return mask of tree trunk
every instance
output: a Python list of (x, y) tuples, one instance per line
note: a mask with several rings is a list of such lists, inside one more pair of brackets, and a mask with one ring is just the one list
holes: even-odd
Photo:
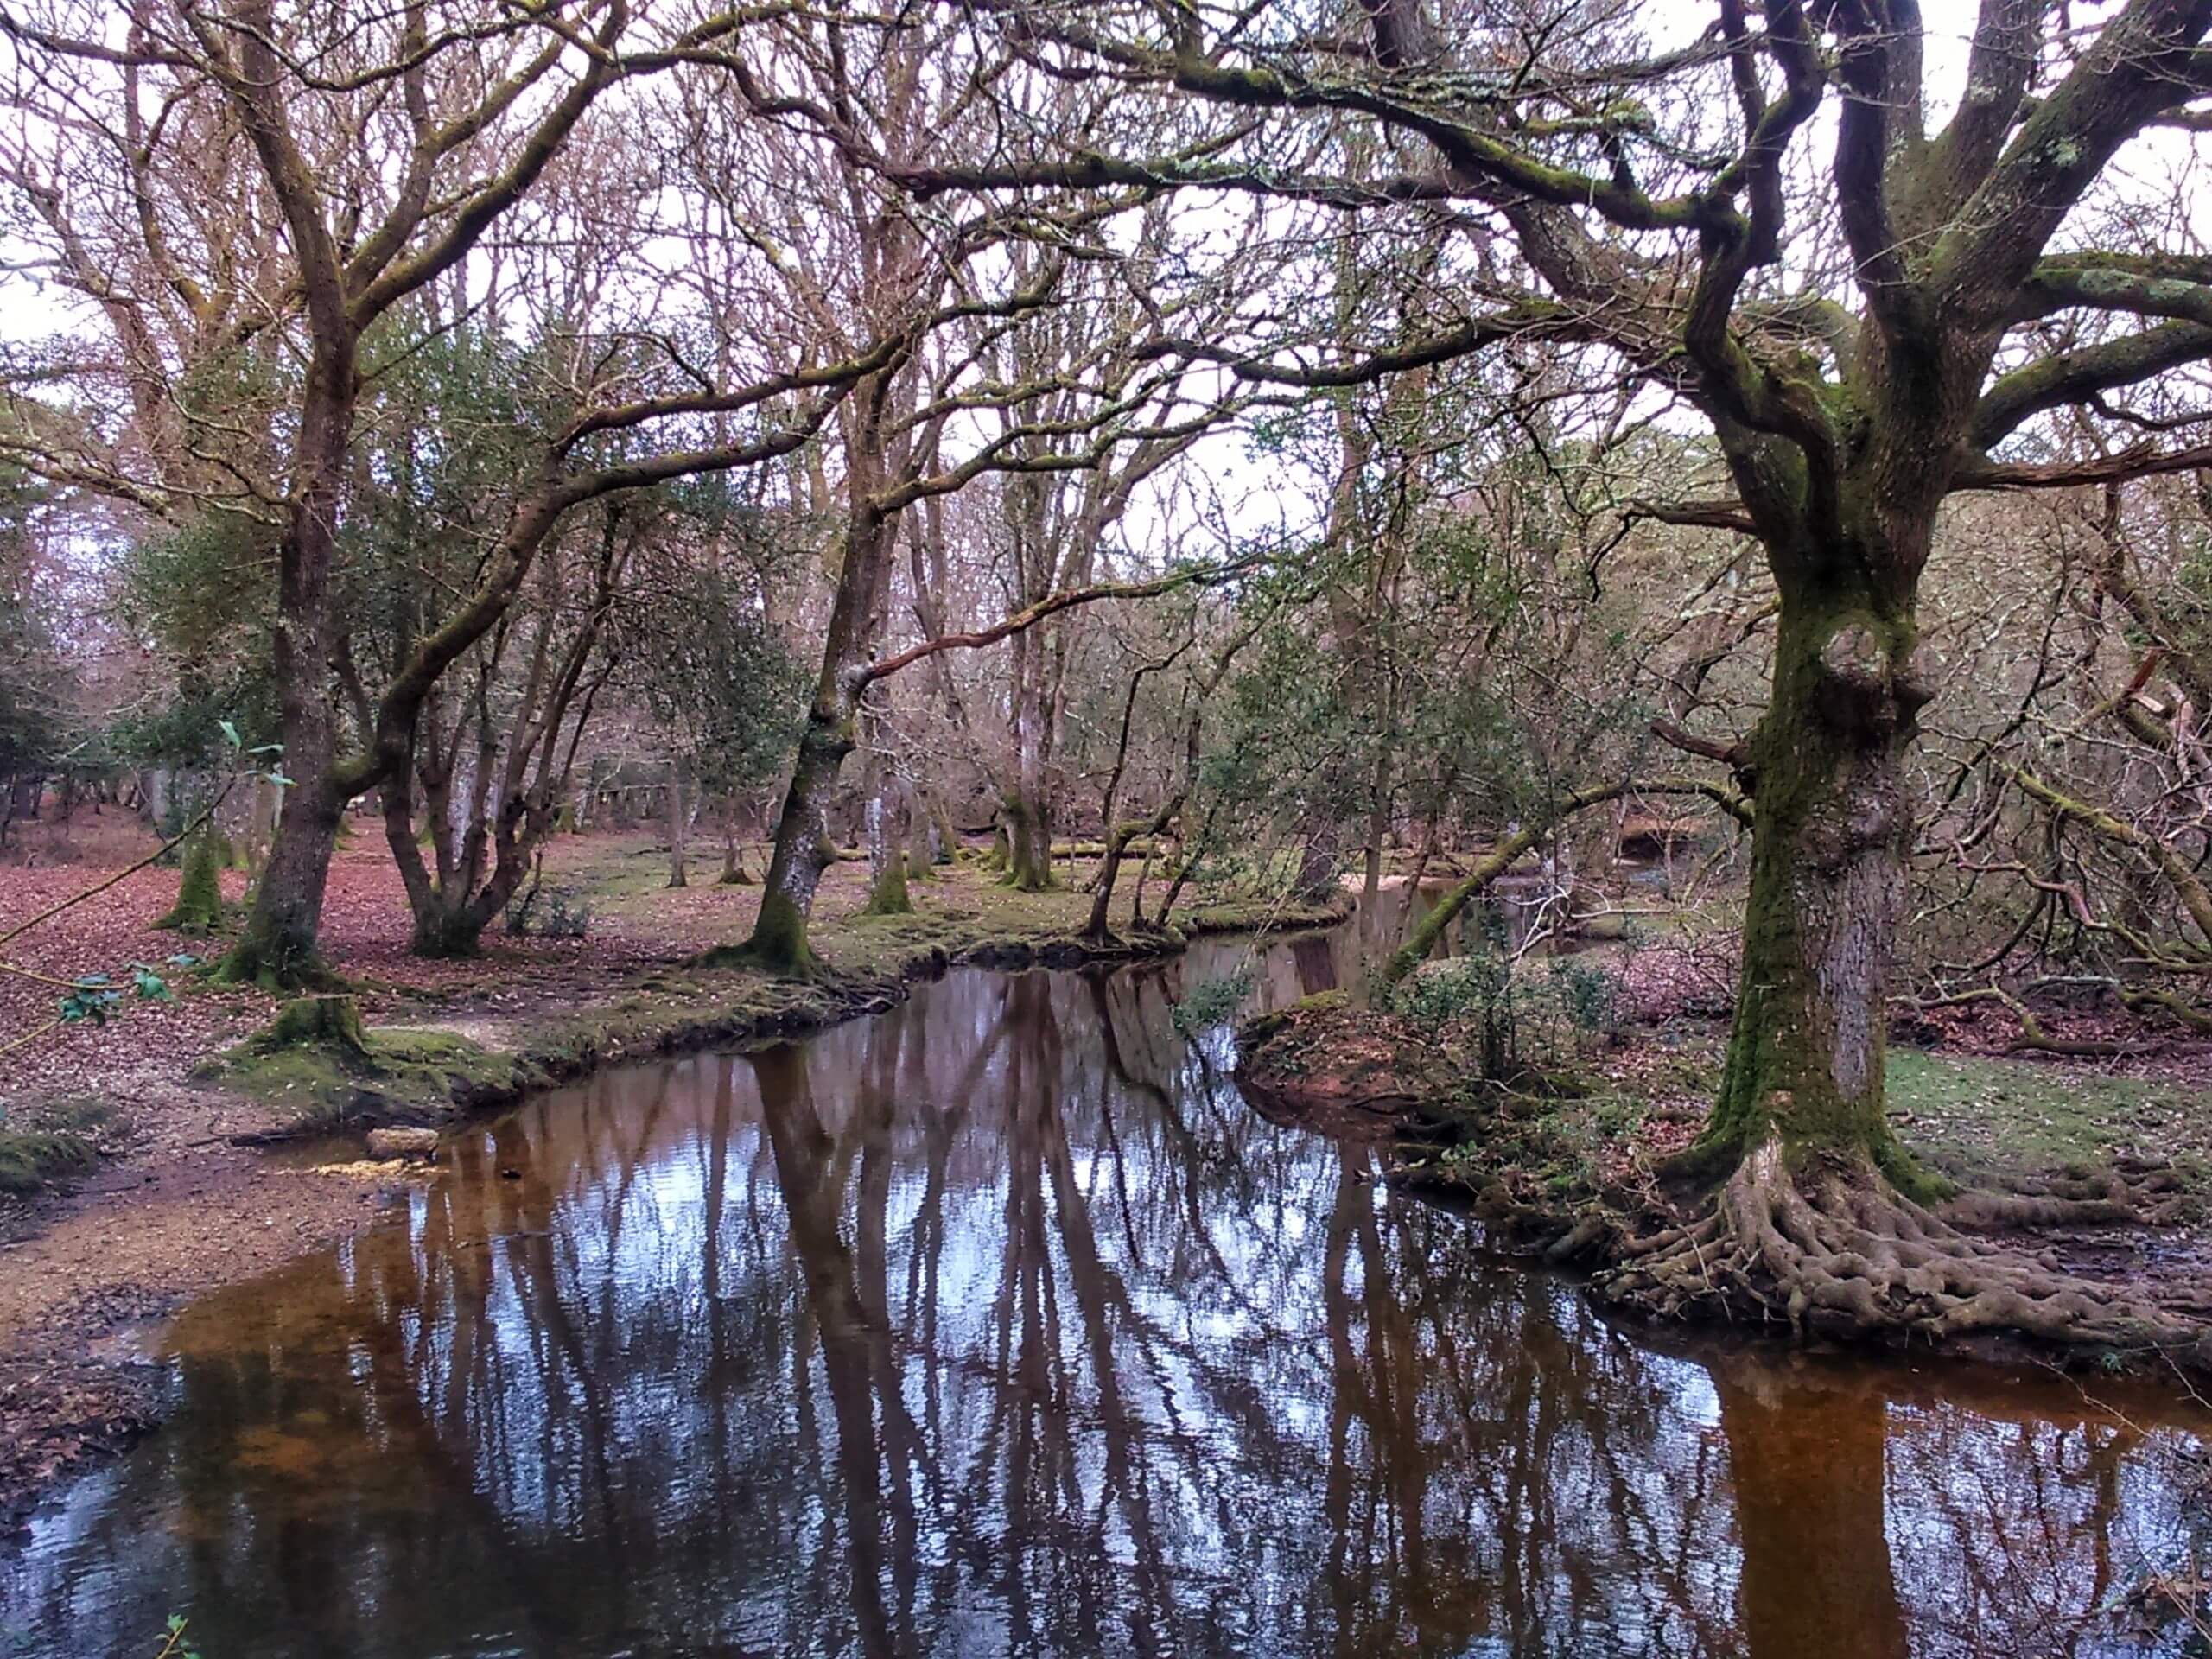
[(667, 792), (667, 810), (670, 846), (670, 874), (667, 886), (672, 889), (688, 887), (686, 861), (691, 800), (689, 760), (680, 759), (671, 762)]
[(1007, 838), (1007, 884), (1022, 892), (1040, 892), (1055, 886), (1047, 780), (1050, 716), (1040, 645), (1025, 632), (1015, 637), (1014, 682), (1015, 756), (1011, 792), (1002, 804)]
[(220, 887), (219, 833), (212, 823), (201, 827), (185, 849), (178, 899), (173, 908), (152, 925), (157, 928), (176, 930), (199, 936), (214, 931), (221, 925), (222, 899)]
[(1809, 1151), (1871, 1161), (1897, 1179), (1911, 1173), (1884, 1118), (1884, 1071), (1891, 966), (1904, 906), (1910, 822), (1901, 767), (1927, 689), (1910, 619), (1884, 620), (1862, 609), (1786, 598), (1778, 625), (1771, 699), (1751, 745), (1757, 815), (1737, 1008), (1719, 1102), (1691, 1157), (1706, 1169), (1725, 1173), (1772, 1135), (1795, 1165)]
[[(427, 865), (416, 832), (413, 804), (414, 767), (410, 762), (381, 787), (386, 840), (406, 891), (411, 914), (410, 954), (435, 960), (473, 957), (480, 950), (482, 934), (509, 906), (530, 874), (537, 850), (551, 830), (557, 815), (553, 804), (563, 785), (556, 783), (533, 795), (512, 794), (500, 803), (498, 817), (489, 827), (471, 826), (471, 839), (488, 847), (492, 857), (486, 874), (482, 853), (456, 861), (450, 855), (450, 834), (435, 832), (439, 867), (435, 875)], [(445, 790), (433, 786), (426, 806), (435, 832), (439, 818), (451, 809)]]
[(853, 710), (819, 698), (808, 718), (781, 812), (754, 928), (741, 954), (751, 963), (779, 974), (805, 976), (818, 971), (819, 964), (807, 940), (808, 922), (822, 874), (836, 859), (836, 848), (829, 832), (826, 812), (844, 758), (852, 747)]
[(879, 760), (876, 777), (865, 805), (865, 847), (870, 868), (870, 896), (865, 911), (871, 915), (900, 915), (912, 913), (912, 906), (908, 890), (906, 813), (893, 802), (898, 783)]
[(1052, 864), (1052, 842), (1050, 825), (1041, 798), (1028, 797), (1026, 790), (1004, 804), (1007, 855), (1005, 884), (1023, 892), (1041, 892), (1057, 884)]
[(283, 787), (261, 774), (253, 779), (252, 796), (245, 848), (246, 868), (257, 880), (265, 866), (280, 818), (283, 802)]
[(289, 794), (242, 937), (223, 966), (223, 978), (292, 988), (327, 977), (316, 949), (323, 901), (342, 813), (353, 792), (337, 774), (334, 725), (329, 696), (328, 588), (334, 550), (337, 509), (357, 400), (355, 341), (349, 332), (338, 340), (320, 341), (310, 360), (302, 397), (296, 480), (289, 522), (278, 550), (277, 613), (271, 648)]
[(961, 836), (952, 820), (949, 804), (940, 791), (931, 788), (924, 792), (924, 808), (926, 817), (926, 837), (930, 861), (935, 866), (949, 865), (954, 861), (955, 849), (961, 845)]
[(752, 886), (753, 879), (744, 867), (742, 854), (738, 840), (734, 804), (726, 798), (722, 812), (723, 861), (718, 884), (723, 886)]
[(220, 976), (230, 982), (256, 982), (277, 989), (318, 984), (327, 978), (316, 944), (330, 865), (343, 815), (343, 804), (331, 787), (326, 766), (321, 787), (311, 791), (297, 779), (272, 843), (269, 860), (256, 886), (253, 906), (238, 943), (225, 961)]
[(823, 871), (836, 861), (836, 844), (830, 836), (830, 798), (861, 729), (861, 695), (868, 689), (865, 667), (879, 623), (878, 603), (898, 524), (863, 502), (855, 507), (845, 533), (845, 552), (823, 649), (823, 664), (785, 794), (752, 936), (734, 955), (771, 973), (816, 974), (822, 967), (807, 942), (807, 925)]
[(1300, 849), (1299, 864), (1293, 883), (1293, 892), (1300, 900), (1317, 903), (1326, 900), (1337, 892), (1341, 860), (1340, 828), (1333, 817), (1322, 813), (1311, 822)]
[[(1109, 908), (1115, 888), (1119, 864), (1129, 842), (1140, 836), (1159, 837), (1181, 810), (1184, 797), (1179, 793), (1171, 798), (1149, 819), (1122, 822), (1111, 826), (1106, 838), (1092, 890), (1093, 902), (1084, 931), (1085, 937), (1096, 942), (1110, 938)], [(1148, 845), (1145, 856), (1148, 865), (1153, 849)]]

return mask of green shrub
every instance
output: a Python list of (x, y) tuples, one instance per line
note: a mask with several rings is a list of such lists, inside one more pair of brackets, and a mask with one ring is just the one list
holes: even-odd
[(1199, 982), (1173, 1006), (1170, 1015), (1176, 1032), (1185, 1036), (1225, 1023), (1251, 993), (1255, 981), (1249, 968), (1230, 975)]
[(587, 938), (593, 914), (589, 903), (579, 894), (562, 888), (543, 893), (534, 887), (509, 906), (505, 915), (505, 930), (512, 936), (563, 939), (580, 939)]
[(1618, 1033), (1620, 981), (1603, 966), (1571, 958), (1553, 958), (1541, 969), (1516, 963), (1495, 952), (1484, 951), (1425, 967), (1400, 983), (1394, 995), (1393, 1009), (1440, 1043), (1471, 1049), (1477, 1071), (1486, 1082), (1510, 1082), (1531, 1070), (1551, 1070), (1568, 1065), (1592, 1041), (1611, 1041)]

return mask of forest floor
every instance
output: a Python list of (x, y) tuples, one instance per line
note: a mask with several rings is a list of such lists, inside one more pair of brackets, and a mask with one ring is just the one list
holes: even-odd
[[(667, 845), (649, 830), (557, 839), (546, 858), (545, 888), (589, 911), (583, 938), (515, 938), (494, 927), (476, 958), (429, 962), (409, 956), (405, 896), (382, 837), (356, 824), (333, 866), (322, 938), (332, 966), (353, 988), (373, 1043), (430, 1063), (395, 1065), (365, 1079), (283, 1063), (211, 1074), (219, 1056), (269, 1023), (277, 1003), (261, 991), (210, 986), (183, 957), (213, 957), (223, 940), (191, 941), (150, 925), (175, 903), (179, 873), (151, 867), (10, 942), (0, 958), (57, 981), (102, 971), (127, 984), (132, 963), (155, 965), (175, 991), (174, 1001), (126, 1001), (106, 1025), (55, 1024), (55, 986), (0, 974), (0, 1511), (1, 1529), (60, 1471), (121, 1445), (150, 1421), (156, 1374), (138, 1352), (158, 1320), (196, 1294), (257, 1274), (356, 1230), (383, 1205), (404, 1200), (423, 1168), (363, 1158), (359, 1132), (379, 1122), (442, 1122), (466, 1077), (502, 1087), (575, 1075), (601, 1062), (673, 1046), (804, 1028), (889, 1002), (904, 982), (977, 950), (1001, 960), (1069, 945), (1090, 902), (1077, 890), (1017, 894), (965, 863), (913, 886), (914, 917), (866, 918), (866, 866), (842, 861), (826, 873), (815, 910), (814, 944), (836, 977), (827, 985), (785, 985), (742, 970), (694, 968), (699, 952), (745, 938), (759, 906), (758, 886), (719, 886), (720, 849), (700, 848), (685, 888), (669, 888)], [(0, 856), (0, 932), (129, 866), (154, 843), (124, 815), (82, 813), (70, 827), (29, 825), (29, 846)], [(1223, 928), (1260, 918), (1218, 908), (1199, 918)], [(251, 1142), (334, 1131), (266, 1153)], [(230, 872), (225, 896), (242, 899), (245, 878)]]

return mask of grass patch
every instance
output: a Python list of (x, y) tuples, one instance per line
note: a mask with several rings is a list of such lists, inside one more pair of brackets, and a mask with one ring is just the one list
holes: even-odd
[[(545, 872), (549, 888), (555, 884), (609, 914), (643, 918), (652, 914), (669, 888), (670, 849), (664, 835), (644, 828), (619, 835), (594, 835), (587, 841), (588, 855), (575, 866)], [(721, 855), (720, 842), (701, 842), (686, 861), (694, 885), (710, 885), (720, 877)]]
[(1886, 1074), (1887, 1103), (1894, 1123), (1909, 1146), (1938, 1172), (1965, 1185), (1980, 1185), (2058, 1170), (2083, 1173), (2107, 1166), (2115, 1152), (2130, 1149), (2171, 1157), (2183, 1185), (2199, 1192), (2212, 1188), (2212, 1130), (2190, 1090), (2170, 1084), (2091, 1074), (2045, 1063), (1991, 1058), (1934, 1056), (1910, 1050), (1891, 1050)]

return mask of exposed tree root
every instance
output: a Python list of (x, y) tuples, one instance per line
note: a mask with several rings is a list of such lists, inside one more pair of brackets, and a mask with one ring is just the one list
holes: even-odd
[(2155, 1224), (2174, 1220), (2182, 1206), (2180, 1184), (2169, 1166), (2160, 1161), (2119, 1160), (2114, 1170), (2020, 1181), (2004, 1192), (1976, 1190), (1961, 1192), (1936, 1209), (1943, 1220), (1962, 1230), (1982, 1231), (2050, 1228), (2104, 1224)]
[(775, 978), (810, 983), (830, 983), (836, 977), (827, 963), (802, 940), (794, 947), (781, 940), (763, 941), (756, 938), (741, 943), (717, 945), (690, 957), (686, 964), (696, 969), (748, 970)]
[[(1984, 1334), (2077, 1353), (2162, 1353), (2197, 1369), (2212, 1363), (2212, 1346), (2202, 1326), (2140, 1296), (2067, 1274), (2053, 1258), (1974, 1235), (1897, 1192), (1870, 1171), (1831, 1168), (1791, 1176), (1779, 1138), (1770, 1136), (1738, 1167), (1698, 1217), (1616, 1238), (1592, 1291), (1602, 1301), (1662, 1317), (1785, 1325), (1794, 1333), (1948, 1344)], [(2020, 1195), (2021, 1210), (2006, 1214), (2001, 1199), (1977, 1214), (1986, 1224), (2087, 1219), (2121, 1205), (2111, 1194), (2078, 1198), (2055, 1193)]]
[(274, 995), (287, 996), (307, 994), (342, 995), (354, 988), (315, 954), (282, 954), (265, 950), (243, 941), (210, 967), (209, 976), (213, 983), (229, 986), (250, 986)]

